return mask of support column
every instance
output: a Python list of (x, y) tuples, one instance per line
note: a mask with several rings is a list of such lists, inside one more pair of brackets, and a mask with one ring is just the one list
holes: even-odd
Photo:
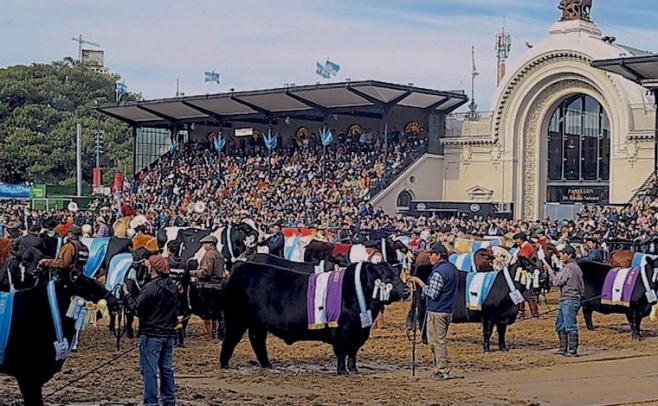
[(133, 160), (132, 177), (136, 176), (137, 168), (136, 170), (137, 162), (137, 138), (136, 140), (137, 134), (137, 127), (132, 127), (131, 129), (133, 141)]
[(427, 125), (426, 125), (428, 136), (428, 152), (432, 154), (443, 155), (443, 146), (441, 143), (441, 139), (445, 137), (446, 129), (446, 114), (439, 112), (430, 112), (427, 116)]
[(654, 145), (654, 171), (658, 176), (658, 88), (653, 90), (654, 97), (655, 113), (655, 124)]

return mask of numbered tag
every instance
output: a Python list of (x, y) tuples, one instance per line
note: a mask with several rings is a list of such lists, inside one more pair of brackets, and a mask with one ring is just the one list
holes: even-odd
[(61, 341), (55, 341), (54, 344), (56, 356), (55, 359), (57, 361), (64, 360), (68, 356), (69, 350), (68, 340), (65, 338)]
[(651, 304), (658, 302), (658, 298), (654, 290), (649, 290), (647, 292), (646, 290), (646, 295), (647, 301)]
[(509, 296), (515, 305), (518, 305), (524, 302), (525, 301), (520, 291), (519, 290), (515, 290), (511, 292), (510, 292)]
[(366, 328), (372, 326), (373, 322), (371, 312), (370, 310), (366, 310), (368, 311), (364, 313), (360, 313), (360, 317), (361, 323), (362, 328)]

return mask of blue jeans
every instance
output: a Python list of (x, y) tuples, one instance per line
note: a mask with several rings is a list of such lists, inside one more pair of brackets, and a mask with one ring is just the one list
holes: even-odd
[(140, 368), (144, 383), (144, 405), (152, 406), (158, 406), (158, 384), (157, 379), (159, 370), (160, 382), (160, 395), (163, 406), (171, 406), (175, 405), (175, 387), (173, 367), (173, 357), (174, 337), (167, 338), (151, 337), (142, 335), (139, 342), (140, 348)]
[(555, 324), (555, 329), (557, 332), (564, 331), (569, 334), (578, 335), (577, 320), (577, 314), (581, 306), (581, 301), (578, 299), (567, 299), (559, 301), (559, 308)]

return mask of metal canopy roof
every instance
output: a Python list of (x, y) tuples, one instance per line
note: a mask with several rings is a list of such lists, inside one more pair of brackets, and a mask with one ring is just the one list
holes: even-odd
[(463, 91), (441, 91), (376, 81), (357, 81), (281, 88), (162, 99), (101, 106), (96, 110), (109, 116), (128, 123), (133, 126), (169, 126), (173, 124), (211, 121), (217, 123), (227, 123), (232, 121), (265, 122), (274, 117), (289, 116), (293, 118), (321, 120), (325, 116), (331, 114), (345, 114), (369, 117), (376, 117), (396, 106), (419, 109), (429, 112), (439, 112), (448, 113), (467, 103), (468, 98)]
[(658, 89), (658, 55), (652, 55), (648, 56), (643, 56), (622, 58), (601, 60), (592, 61), (592, 66), (606, 71), (618, 74), (647, 88), (654, 89)]

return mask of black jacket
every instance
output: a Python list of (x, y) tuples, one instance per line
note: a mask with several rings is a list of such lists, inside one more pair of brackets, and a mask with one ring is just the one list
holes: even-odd
[(30, 233), (17, 239), (12, 243), (11, 250), (12, 255), (21, 258), (24, 252), (25, 252), (30, 248), (34, 248), (38, 250), (43, 253), (45, 252), (45, 246), (43, 242), (39, 236)]
[(136, 298), (131, 295), (126, 296), (126, 300), (128, 307), (135, 311), (139, 319), (139, 334), (150, 337), (175, 337), (175, 329), (177, 321), (178, 299), (178, 293), (176, 285), (168, 276), (160, 275), (148, 283)]

